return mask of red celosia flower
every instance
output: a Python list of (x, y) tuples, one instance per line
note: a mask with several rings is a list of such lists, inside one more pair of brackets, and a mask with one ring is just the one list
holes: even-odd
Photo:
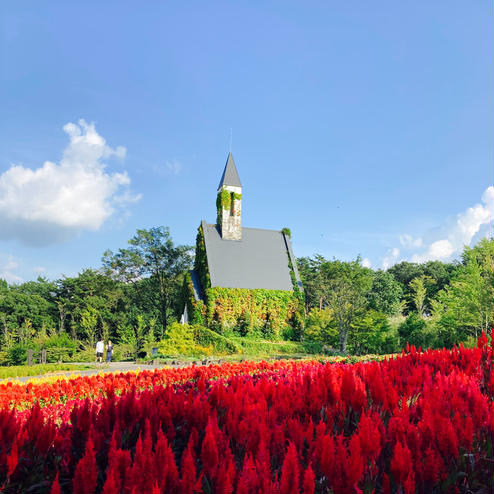
[(249, 453), (244, 459), (242, 471), (239, 476), (236, 492), (236, 494), (256, 494), (258, 487), (258, 478), (255, 465), (251, 455)]
[(61, 488), (59, 482), (59, 473), (57, 472), (55, 479), (51, 487), (50, 494), (61, 494)]
[(183, 494), (193, 494), (196, 490), (196, 482), (197, 484), (196, 473), (195, 459), (193, 453), (192, 443), (189, 441), (188, 447), (186, 449), (182, 458), (181, 471), (181, 482), (180, 480), (181, 492)]
[(404, 488), (404, 494), (415, 494), (416, 490), (415, 491), (415, 486), (414, 473), (412, 469), (410, 469), (409, 473), (405, 481), (403, 486)]
[(93, 443), (92, 439), (90, 436), (86, 444), (85, 453), (77, 465), (75, 471), (73, 481), (73, 494), (94, 494), (96, 488), (97, 478), (97, 468)]
[(315, 484), (315, 477), (314, 473), (310, 464), (307, 468), (304, 473), (303, 482), (303, 494), (314, 494)]
[(156, 470), (157, 485), (165, 491), (174, 492), (177, 488), (179, 475), (172, 450), (160, 427), (158, 431), (157, 441), (155, 449), (154, 459), (154, 463)]
[(423, 471), (422, 473), (423, 479), (428, 485), (432, 485), (439, 481), (441, 477), (441, 474), (444, 469), (444, 465), (442, 460), (439, 454), (432, 448), (428, 447), (425, 453), (423, 461)]
[(204, 439), (202, 445), (201, 454), (201, 458), (203, 465), (204, 470), (207, 475), (211, 475), (215, 470), (218, 465), (219, 458), (218, 455), (218, 449), (216, 439), (214, 435), (213, 428), (211, 421), (207, 425)]
[(364, 468), (362, 455), (361, 452), (359, 437), (355, 435), (350, 439), (348, 465), (347, 470), (348, 480), (352, 487), (355, 487), (358, 483), (361, 480)]
[(8, 465), (7, 474), (9, 478), (15, 470), (18, 464), (18, 449), (17, 438), (15, 438), (11, 448), (11, 451), (7, 458), (7, 467)]
[(120, 494), (121, 488), (121, 482), (119, 478), (117, 470), (109, 470), (105, 482), (103, 486), (102, 494)]
[(298, 455), (294, 444), (290, 442), (288, 448), (283, 464), (281, 472), (280, 488), (279, 490), (280, 494), (294, 494), (299, 492), (300, 470)]
[(407, 479), (411, 466), (411, 455), (407, 445), (403, 445), (401, 441), (396, 443), (393, 456), (391, 461), (390, 470), (396, 482), (402, 484)]

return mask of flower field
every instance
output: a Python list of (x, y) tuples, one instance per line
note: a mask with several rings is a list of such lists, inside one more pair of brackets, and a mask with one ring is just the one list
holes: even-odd
[(325, 364), (316, 361), (243, 363), (69, 379), (26, 384), (0, 383), (0, 493), (142, 494), (173, 493), (305, 494), (320, 493), (493, 493), (494, 472), (493, 453), (494, 419), (494, 347), (482, 336), (477, 348), (417, 352), (413, 347), (400, 356), (378, 362)]

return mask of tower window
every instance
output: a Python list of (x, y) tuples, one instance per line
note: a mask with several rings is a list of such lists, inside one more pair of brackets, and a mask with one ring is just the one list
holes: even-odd
[(231, 191), (230, 198), (230, 215), (232, 215), (232, 217), (235, 213), (234, 197), (234, 193), (232, 192)]

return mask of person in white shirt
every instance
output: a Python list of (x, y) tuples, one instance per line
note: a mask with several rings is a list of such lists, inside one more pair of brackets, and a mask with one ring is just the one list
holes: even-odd
[(96, 351), (95, 349), (96, 357), (96, 362), (102, 362), (102, 360), (104, 349), (104, 344), (103, 340), (100, 339), (96, 344)]

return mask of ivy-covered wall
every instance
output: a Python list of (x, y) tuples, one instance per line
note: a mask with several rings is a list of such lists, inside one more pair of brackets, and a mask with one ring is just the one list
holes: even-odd
[(283, 329), (287, 327), (300, 328), (303, 321), (301, 316), (299, 299), (295, 296), (294, 292), (279, 290), (231, 288), (213, 287), (206, 290), (207, 295), (206, 318), (208, 325), (214, 329), (223, 330), (227, 328), (236, 328), (244, 334), (254, 330), (261, 330), (267, 336), (280, 336)]

